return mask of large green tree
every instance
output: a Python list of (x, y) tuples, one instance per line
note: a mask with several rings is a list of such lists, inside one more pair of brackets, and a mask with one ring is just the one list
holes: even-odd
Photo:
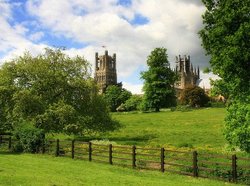
[(44, 129), (47, 132), (61, 132), (78, 134), (82, 134), (92, 132), (102, 132), (115, 129), (117, 123), (112, 120), (109, 114), (105, 100), (98, 94), (97, 87), (90, 75), (89, 71), (90, 65), (83, 57), (79, 57), (71, 58), (66, 55), (59, 49), (46, 49), (43, 54), (33, 57), (28, 52), (10, 62), (5, 63), (0, 70), (0, 130), (3, 131), (11, 130), (21, 123), (29, 123), (38, 128)]
[(143, 88), (145, 97), (145, 100), (149, 108), (155, 109), (156, 112), (160, 111), (160, 108), (165, 107), (167, 107), (175, 105), (176, 101), (175, 90), (174, 85), (177, 80), (177, 75), (170, 69), (170, 65), (168, 60), (167, 49), (163, 48), (155, 48), (148, 57), (147, 60), (148, 70), (141, 73), (141, 78), (144, 79), (144, 84)]
[(225, 135), (230, 144), (234, 146), (237, 146), (246, 151), (250, 152), (250, 117), (249, 119), (250, 111), (250, 0), (202, 0), (207, 9), (203, 16), (204, 27), (199, 33), (202, 39), (202, 43), (208, 54), (211, 58), (210, 62), (212, 71), (223, 79), (220, 82), (216, 83), (217, 91), (219, 90), (227, 95), (229, 100), (227, 109), (228, 113), (226, 119), (226, 126)]

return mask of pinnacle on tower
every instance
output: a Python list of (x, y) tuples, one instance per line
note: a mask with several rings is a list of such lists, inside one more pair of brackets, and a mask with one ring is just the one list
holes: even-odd
[(199, 65), (198, 68), (198, 78), (200, 78), (200, 74)]

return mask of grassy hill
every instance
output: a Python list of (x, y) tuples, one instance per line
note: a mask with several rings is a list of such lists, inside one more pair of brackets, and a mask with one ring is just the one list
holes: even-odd
[(138, 185), (165, 185), (184, 186), (195, 185), (210, 186), (233, 185), (233, 184), (226, 183), (219, 181), (210, 180), (177, 175), (166, 173), (147, 171), (134, 170), (132, 169), (114, 166), (79, 160), (73, 160), (69, 158), (57, 158), (46, 155), (22, 154), (18, 155), (16, 154), (0, 153), (0, 186), (12, 185), (13, 186), (22, 185), (29, 186), (60, 186), (95, 185)]
[[(111, 141), (118, 144), (157, 147), (180, 148), (184, 148), (202, 150), (209, 150), (219, 152), (224, 151), (227, 145), (223, 135), (224, 121), (226, 110), (225, 108), (205, 108), (203, 109), (196, 109), (188, 111), (176, 111), (164, 110), (158, 113), (153, 112), (149, 113), (131, 112), (112, 113), (114, 119), (118, 120), (123, 126), (120, 130), (106, 134), (91, 136), (85, 136), (84, 140), (88, 141), (93, 139), (102, 140), (108, 140), (107, 143)], [(52, 138), (66, 139), (75, 137), (71, 136), (57, 135)]]
[(108, 139), (116, 142), (120, 144), (134, 144), (142, 146), (172, 146), (178, 148), (184, 147), (213, 149), (216, 150), (222, 150), (225, 146), (226, 142), (223, 136), (224, 119), (226, 111), (225, 108), (206, 108), (183, 112), (179, 111), (165, 111), (157, 113), (114, 113), (113, 117), (122, 123), (123, 127), (118, 131), (108, 134), (100, 136), (99, 139)]

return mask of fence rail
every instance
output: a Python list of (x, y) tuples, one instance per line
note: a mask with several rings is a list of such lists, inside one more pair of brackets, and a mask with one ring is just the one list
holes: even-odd
[[(134, 145), (132, 146), (123, 146), (108, 144), (98, 144), (90, 142), (85, 142), (76, 140), (68, 141), (61, 141), (59, 139), (47, 141), (42, 147), (38, 148), (37, 152), (52, 154), (56, 156), (67, 156), (73, 159), (80, 159), (105, 163), (124, 166), (128, 166), (135, 168), (154, 170), (158, 170), (162, 172), (170, 172), (197, 177), (211, 178), (238, 183), (236, 182), (250, 184), (250, 158), (242, 157), (237, 157), (234, 153), (231, 157), (223, 155), (203, 153), (199, 153), (196, 151), (183, 151), (171, 150), (163, 148), (148, 148), (138, 147)], [(9, 150), (13, 147), (14, 140), (10, 137), (7, 138), (0, 136), (0, 149), (3, 146), (7, 146)]]

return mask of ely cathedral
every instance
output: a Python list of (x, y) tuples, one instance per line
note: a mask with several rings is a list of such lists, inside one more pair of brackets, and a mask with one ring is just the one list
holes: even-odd
[[(115, 85), (122, 86), (122, 84), (121, 83), (117, 83), (116, 60), (116, 55), (114, 52), (113, 56), (108, 55), (108, 51), (106, 50), (104, 55), (99, 56), (97, 52), (95, 55), (95, 73), (94, 77), (100, 89), (101, 93), (105, 92), (106, 88), (110, 85)], [(199, 67), (195, 69), (190, 61), (190, 56), (186, 56), (182, 57), (179, 55), (176, 59), (176, 63), (175, 72), (179, 75), (180, 79), (178, 83), (176, 85), (177, 93), (183, 90), (189, 86), (193, 86), (197, 84), (198, 80), (200, 80), (200, 72)]]

